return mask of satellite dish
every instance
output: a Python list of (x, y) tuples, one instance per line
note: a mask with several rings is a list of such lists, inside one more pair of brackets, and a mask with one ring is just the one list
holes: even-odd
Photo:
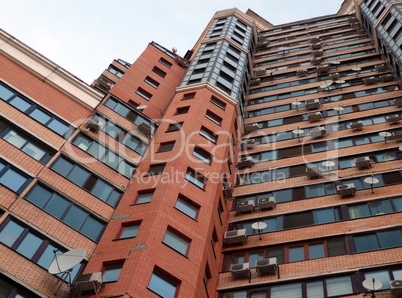
[(173, 47), (172, 50), (172, 51), (175, 55), (177, 52), (177, 48)]
[(377, 279), (373, 278), (369, 279), (367, 279), (362, 282), (362, 284), (364, 288), (370, 291), (374, 291), (379, 290), (382, 286), (382, 282)]
[(148, 106), (144, 104), (145, 105), (140, 105), (136, 107), (136, 109), (141, 111), (148, 107)]
[(55, 255), (55, 256), (52, 262), (48, 268), (48, 272), (51, 274), (57, 274), (65, 272), (71, 269), (77, 265), (85, 258), (86, 252), (85, 250), (81, 248), (76, 248), (78, 249), (73, 249), (62, 254), (63, 255), (56, 256), (56, 251), (54, 251)]

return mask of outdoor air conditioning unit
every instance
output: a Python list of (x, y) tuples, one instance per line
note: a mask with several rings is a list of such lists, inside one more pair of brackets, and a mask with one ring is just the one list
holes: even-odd
[(312, 50), (317, 50), (322, 48), (322, 44), (319, 42), (317, 43), (313, 43), (311, 46)]
[(241, 157), (239, 158), (237, 166), (238, 168), (239, 169), (253, 166), (254, 164), (253, 158), (250, 156), (244, 156), (246, 157)]
[(320, 57), (316, 57), (312, 59), (311, 62), (313, 65), (317, 65), (321, 63), (322, 59)]
[(246, 229), (238, 229), (240, 230), (235, 230), (227, 231), (225, 232), (223, 241), (224, 243), (225, 244), (229, 246), (232, 244), (245, 244), (247, 240), (246, 231)]
[(146, 136), (149, 137), (152, 135), (152, 129), (150, 125), (144, 122), (143, 122), (138, 126), (138, 130)]
[(297, 74), (297, 76), (301, 77), (306, 76), (308, 75), (308, 71), (305, 69), (301, 69), (303, 70), (298, 70), (296, 74)]
[(318, 109), (320, 107), (320, 103), (319, 99), (312, 99), (310, 100), (306, 100), (305, 102), (305, 106), (306, 110), (310, 111), (311, 110)]
[(309, 166), (307, 167), (306, 168), (306, 176), (310, 179), (320, 178), (323, 177), (323, 174), (321, 169), (317, 166)]
[(389, 283), (392, 295), (395, 297), (400, 297), (402, 294), (402, 280), (391, 280)]
[(107, 90), (107, 91), (111, 89), (114, 85), (114, 83), (106, 78), (106, 77), (101, 76), (97, 81), (98, 85), (103, 88)]
[(322, 65), (318, 65), (316, 70), (318, 75), (327, 74), (330, 70), (330, 66), (329, 64), (326, 64)]
[(262, 79), (256, 78), (258, 79), (252, 79), (251, 82), (251, 86), (256, 86), (260, 84), (261, 80)]
[(311, 129), (310, 128), (310, 133), (311, 137), (316, 138), (321, 138), (325, 136), (327, 132), (326, 133), (326, 128), (324, 127), (315, 127)]
[(261, 69), (257, 70), (253, 73), (257, 76), (261, 76), (266, 74), (267, 72), (265, 68), (263, 68)]
[(351, 129), (355, 131), (356, 130), (362, 130), (363, 125), (362, 121), (352, 121), (350, 124)]
[(272, 210), (276, 208), (276, 201), (274, 197), (267, 197), (269, 198), (264, 198), (260, 199), (258, 203), (260, 210), (264, 210), (268, 209)]
[(183, 58), (178, 55), (176, 55), (175, 60), (178, 65), (182, 67), (186, 67), (188, 66), (188, 62), (187, 60)]
[(402, 131), (400, 130), (401, 131), (397, 131), (393, 132), (393, 136), (396, 142), (398, 142), (402, 141)]
[(101, 272), (94, 272), (96, 273), (92, 273), (80, 275), (76, 278), (75, 282), (74, 287), (78, 291), (79, 295), (84, 292), (93, 292), (97, 294), (100, 290), (103, 282), (103, 277)]
[(263, 41), (259, 41), (258, 44), (258, 48), (261, 48), (259, 49), (267, 47), (269, 45), (269, 41), (267, 40), (261, 40)]
[(362, 35), (366, 33), (364, 28), (360, 28), (362, 29), (358, 29), (357, 32), (358, 34)]
[(351, 184), (347, 184), (339, 185), (337, 186), (337, 190), (341, 198), (348, 196), (354, 196), (356, 192), (356, 189), (353, 183), (349, 183)]
[(402, 107), (402, 97), (397, 97), (399, 98), (395, 98), (394, 101), (395, 105), (399, 108), (400, 107)]
[(250, 281), (251, 275), (250, 269), (249, 267), (249, 263), (244, 263), (240, 264), (232, 264), (231, 267), (232, 278), (234, 279), (239, 278), (248, 278)]
[(395, 115), (390, 115), (386, 116), (386, 122), (390, 124), (390, 125), (399, 123), (400, 122), (400, 118), (398, 114), (393, 114)]
[(310, 39), (310, 42), (313, 44), (315, 44), (321, 41), (321, 38), (319, 37), (314, 37)]
[(386, 71), (387, 69), (386, 65), (382, 64), (380, 65), (376, 65), (375, 67), (375, 71), (380, 72)]
[(357, 20), (357, 18), (355, 17), (350, 17), (349, 19), (348, 17), (348, 22), (351, 23), (355, 23)]
[(91, 118), (86, 122), (86, 126), (91, 130), (95, 132), (96, 132), (100, 129), (100, 125), (98, 120), (97, 119), (92, 117), (93, 118)]
[(257, 123), (254, 123), (250, 124), (245, 124), (245, 129), (246, 133), (250, 133), (259, 129), (259, 127)]
[(316, 57), (322, 57), (324, 53), (322, 50), (314, 50), (313, 52), (313, 56)]
[(335, 74), (331, 74), (330, 77), (332, 81), (336, 81), (340, 79), (340, 77), (339, 73), (333, 73)]
[(314, 113), (309, 113), (308, 115), (308, 119), (310, 123), (317, 122), (318, 122), (323, 118), (321, 112), (312, 112)]
[(233, 199), (233, 190), (232, 186), (230, 182), (225, 182), (223, 183), (223, 187), (222, 189), (225, 199)]
[(361, 27), (360, 23), (357, 21), (358, 22), (350, 23), (351, 28), (356, 29), (360, 29)]
[(254, 148), (255, 144), (255, 140), (253, 139), (248, 139), (244, 140), (240, 143), (241, 149), (242, 150), (246, 150)]
[(236, 210), (236, 213), (239, 214), (246, 212), (254, 212), (255, 209), (255, 205), (254, 200), (244, 200), (246, 201), (242, 201), (238, 202)]
[(376, 84), (376, 80), (375, 77), (372, 76), (372, 77), (365, 78), (363, 79), (363, 83), (366, 85), (372, 85)]
[(390, 74), (385, 74), (387, 75), (382, 75), (381, 74), (380, 79), (382, 83), (387, 82), (394, 80), (393, 76)]
[(363, 157), (356, 158), (355, 161), (354, 159), (357, 168), (360, 170), (365, 169), (371, 168), (372, 165), (371, 164), (370, 158), (367, 156)]
[(278, 268), (277, 263), (277, 258), (275, 257), (272, 258), (256, 260), (256, 270), (260, 276), (266, 274), (276, 274)]

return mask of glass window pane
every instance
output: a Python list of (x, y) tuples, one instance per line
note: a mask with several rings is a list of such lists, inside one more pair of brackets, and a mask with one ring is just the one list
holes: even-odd
[(119, 238), (131, 238), (136, 236), (139, 229), (139, 225), (132, 225), (128, 226), (124, 226), (120, 235)]
[(108, 198), (106, 202), (111, 206), (116, 207), (119, 202), (122, 195), (122, 193), (118, 191), (114, 190), (112, 190), (112, 191)]
[(68, 212), (63, 219), (63, 223), (64, 222), (68, 225), (77, 230), (81, 230), (80, 229), (88, 214), (79, 208), (73, 205), (69, 210)]
[(102, 160), (103, 156), (105, 155), (106, 149), (105, 147), (101, 145), (96, 142), (93, 141), (89, 146), (89, 147), (86, 151), (91, 155), (96, 158), (100, 160)]
[(90, 175), (91, 174), (79, 166), (75, 166), (71, 172), (70, 173), (68, 177), (70, 181), (80, 186), (84, 185)]
[(130, 164), (128, 164), (125, 160), (121, 160), (121, 161), (117, 170), (118, 170), (119, 173), (128, 178), (131, 178), (134, 173), (136, 169), (136, 167)]
[(371, 213), (371, 214), (376, 215), (391, 213), (392, 213), (392, 209), (391, 204), (389, 200), (381, 200), (383, 201), (378, 201), (370, 202), (368, 203)]
[(39, 265), (47, 270), (53, 260), (54, 256), (54, 254), (53, 250), (57, 249), (53, 246), (49, 244), (46, 248), (43, 253), (39, 259), (37, 263)]
[(365, 273), (365, 279), (367, 279), (371, 280), (374, 278), (378, 280), (382, 283), (382, 287), (379, 289), (384, 290), (389, 289), (389, 283), (390, 279), (389, 272), (387, 271), (374, 271), (376, 272)]
[(287, 298), (298, 298), (302, 297), (301, 286), (301, 282), (296, 284), (283, 285), (275, 286), (271, 287), (271, 298), (282, 298), (286, 297)]
[(137, 198), (136, 203), (137, 204), (152, 202), (151, 201), (153, 194), (153, 190), (152, 192), (140, 193)]
[(94, 241), (98, 241), (104, 229), (105, 225), (101, 222), (90, 216), (87, 216), (87, 217), (83, 225), (80, 230), (80, 232)]
[(27, 142), (26, 139), (17, 134), (17, 132), (13, 130), (11, 130), (2, 138), (7, 141), (11, 144), (18, 148), (20, 148)]
[(72, 163), (65, 159), (61, 157), (60, 159), (59, 157), (51, 167), (52, 169), (64, 177), (68, 177), (69, 172), (70, 173), (74, 166), (73, 163)]
[(349, 277), (338, 277), (334, 278), (329, 278), (326, 280), (328, 296), (339, 296), (353, 293), (352, 283), (351, 282), (351, 278)]
[(248, 258), (249, 264), (251, 268), (256, 266), (256, 261), (259, 260), (264, 259), (264, 253), (262, 252), (258, 252), (254, 253), (250, 253), (249, 256), (249, 260)]
[(103, 159), (104, 162), (108, 165), (114, 169), (116, 169), (118, 168), (120, 163), (122, 159), (116, 154), (114, 152), (108, 151)]
[(317, 210), (313, 211), (314, 217), (314, 223), (317, 224), (333, 222), (335, 221), (335, 217), (333, 208), (326, 208), (328, 209)]
[(24, 112), (32, 105), (29, 103), (24, 99), (21, 99), (23, 98), (16, 96), (18, 97), (14, 97), (10, 102), (11, 106), (12, 105), (21, 111)]
[(151, 279), (149, 283), (148, 288), (162, 297), (167, 298), (174, 298), (176, 293), (176, 285), (161, 274), (157, 273), (153, 273)]
[(166, 233), (163, 241), (164, 243), (180, 253), (184, 255), (186, 255), (188, 250), (189, 242), (176, 234), (168, 230)]
[(398, 198), (396, 198), (392, 200), (395, 207), (396, 211), (402, 211), (402, 197)]
[(186, 200), (181, 198), (178, 198), (178, 199), (175, 206), (176, 208), (184, 213), (194, 219), (196, 219), (197, 215), (198, 209), (195, 205), (190, 203)]
[(70, 204), (70, 203), (63, 198), (56, 194), (53, 195), (53, 196), (44, 208), (44, 210), (56, 217), (60, 219), (61, 217), (64, 213), (67, 208)]
[(31, 143), (27, 143), (22, 149), (22, 151), (26, 153), (35, 159), (39, 161), (41, 160), (46, 153), (46, 151)]
[(402, 246), (402, 239), (401, 230), (396, 230), (392, 231), (386, 231), (377, 233), (380, 243), (381, 248), (385, 248), (396, 247)]
[(0, 183), (13, 191), (19, 193), (20, 188), (22, 187), (27, 180), (28, 179), (15, 171), (11, 169), (10, 169), (0, 177)]
[(62, 136), (66, 133), (69, 127), (69, 126), (63, 123), (56, 119), (53, 119), (48, 125), (49, 128), (57, 133)]
[(85, 151), (87, 151), (92, 142), (92, 140), (82, 135), (79, 135), (73, 142), (76, 146)]
[(325, 194), (325, 189), (323, 184), (320, 184), (316, 185), (309, 185), (305, 187), (306, 198), (312, 198), (320, 196), (324, 196)]
[(18, 247), (16, 251), (20, 253), (29, 259), (33, 258), (32, 257), (39, 248), (40, 245), (42, 244), (43, 240), (36, 236), (30, 233), (26, 235), (26, 236)]
[(12, 221), (10, 221), (0, 233), (0, 242), (3, 243), (8, 246), (11, 247), (24, 230), (21, 226), (16, 223)]
[(0, 86), (0, 98), (4, 100), (5, 100), (9, 99), (13, 94), (14, 96), (14, 92), (11, 91), (7, 88), (1, 85)]
[(374, 234), (367, 234), (369, 235), (355, 236), (354, 239), (355, 243), (357, 252), (361, 252), (375, 250), (380, 248), (380, 246), (376, 235)]
[(310, 282), (306, 283), (307, 293), (307, 297), (310, 298), (320, 298), (324, 297), (324, 294), (323, 285), (321, 281), (316, 281), (318, 282)]
[(106, 202), (113, 189), (111, 186), (102, 181), (103, 180), (98, 179), (94, 187), (91, 192), (93, 195)]
[(309, 259), (312, 259), (321, 258), (325, 257), (324, 246), (322, 243), (320, 244), (316, 244), (310, 245), (308, 246), (309, 252)]
[(392, 271), (394, 280), (402, 280), (402, 270), (394, 270)]
[(30, 113), (30, 116), (39, 122), (45, 125), (51, 118), (49, 115), (37, 108)]
[(41, 208), (43, 208), (50, 199), (52, 197), (53, 193), (45, 188), (39, 185), (36, 185), (29, 193), (26, 198), (29, 201), (35, 205)]
[(119, 276), (122, 269), (122, 265), (120, 263), (119, 265), (107, 266), (106, 267), (104, 272), (103, 273), (103, 282), (112, 282), (117, 281)]
[(289, 248), (289, 262), (292, 262), (301, 261), (305, 259), (304, 256), (304, 247), (300, 246), (302, 247), (297, 247)]
[(370, 212), (367, 204), (360, 204), (362, 205), (349, 206), (348, 209), (349, 216), (351, 219), (365, 217), (370, 216)]

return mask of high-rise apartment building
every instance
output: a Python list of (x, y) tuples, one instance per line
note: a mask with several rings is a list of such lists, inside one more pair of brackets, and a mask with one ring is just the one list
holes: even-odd
[(361, 297), (372, 294), (378, 297), (402, 297), (402, 174), (401, 170), (402, 44), (402, 2), (385, 0), (346, 0), (336, 14), (275, 26), (255, 12), (230, 9), (217, 12), (205, 28), (195, 46), (182, 57), (153, 41), (133, 64), (117, 59), (89, 86), (4, 31), (0, 34), (0, 297), (161, 297), (282, 298)]

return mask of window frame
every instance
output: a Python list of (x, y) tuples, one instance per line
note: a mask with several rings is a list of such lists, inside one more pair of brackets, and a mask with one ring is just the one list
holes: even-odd
[[(120, 276), (124, 264), (124, 260), (115, 260), (117, 261), (107, 262), (103, 263), (102, 269), (103, 283), (108, 283), (117, 282)], [(111, 277), (107, 276), (109, 275), (108, 271), (112, 271), (113, 269), (113, 271), (118, 270), (118, 274), (116, 278), (110, 279), (109, 280), (107, 279)]]
[[(177, 210), (194, 220), (197, 221), (200, 210), (200, 206), (188, 198), (181, 194), (179, 194), (174, 207)], [(182, 207), (178, 206), (178, 202), (184, 206)], [(193, 212), (188, 212), (187, 210), (191, 210)]]

